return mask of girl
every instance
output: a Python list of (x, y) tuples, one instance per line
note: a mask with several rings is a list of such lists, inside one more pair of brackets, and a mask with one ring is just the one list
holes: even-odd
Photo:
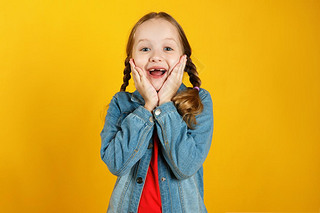
[[(207, 212), (203, 198), (203, 165), (211, 144), (213, 129), (213, 117), (211, 96), (209, 92), (199, 87), (201, 83), (196, 68), (191, 59), (191, 49), (183, 29), (171, 16), (163, 12), (156, 13), (152, 12), (142, 17), (135, 25), (130, 34), (126, 50), (127, 54), (121, 91), (115, 94), (109, 105), (103, 129), (100, 134), (102, 139), (101, 152), (101, 157), (112, 174), (116, 175), (117, 179), (109, 203), (108, 212), (135, 212), (143, 213), (162, 212), (166, 213), (177, 212)], [(188, 73), (193, 88), (187, 88), (182, 82), (183, 72)], [(136, 91), (131, 93), (125, 91), (132, 73)]]

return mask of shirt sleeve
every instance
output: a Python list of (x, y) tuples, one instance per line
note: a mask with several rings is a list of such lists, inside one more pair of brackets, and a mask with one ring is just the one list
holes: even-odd
[(121, 176), (127, 173), (139, 159), (141, 159), (146, 151), (153, 132), (154, 124), (151, 113), (142, 106), (138, 107), (131, 112), (121, 112), (121, 107), (120, 109), (117, 93), (110, 102), (106, 117), (104, 126), (100, 134), (101, 138), (101, 148), (100, 153), (102, 159), (106, 164), (111, 173), (117, 176)]
[(202, 89), (201, 95), (200, 96), (202, 101), (203, 107), (202, 113), (196, 116), (197, 124), (193, 130), (188, 128), (187, 125), (172, 102), (168, 102), (157, 107), (154, 111), (154, 113), (158, 135), (164, 151), (163, 154), (166, 161), (177, 179), (184, 179), (190, 177), (200, 169), (206, 158), (210, 148), (212, 139), (213, 129), (213, 115), (212, 100), (210, 94), (206, 90)]

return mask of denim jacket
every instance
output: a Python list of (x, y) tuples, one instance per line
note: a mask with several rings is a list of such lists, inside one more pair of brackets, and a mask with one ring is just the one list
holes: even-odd
[[(102, 159), (106, 164), (111, 173), (117, 176), (117, 178), (110, 200), (107, 212), (113, 213), (114, 212), (120, 213), (137, 212), (142, 191), (152, 155), (153, 147), (153, 131), (157, 131), (159, 139), (158, 176), (161, 197), (162, 209), (162, 213), (184, 212), (188, 213), (207, 212), (203, 198), (203, 164), (209, 151), (211, 143), (213, 131), (213, 117), (212, 100), (209, 92), (204, 89), (200, 88), (199, 94), (204, 107), (202, 113), (196, 116), (197, 124), (194, 129), (189, 129), (174, 105), (172, 101), (163, 104), (155, 108), (152, 113), (144, 108), (144, 100), (137, 90), (133, 93), (125, 92), (119, 92), (115, 94), (110, 103), (105, 120), (104, 126), (100, 134), (102, 142), (100, 154)], [(185, 85), (181, 84), (178, 92), (187, 88)]]

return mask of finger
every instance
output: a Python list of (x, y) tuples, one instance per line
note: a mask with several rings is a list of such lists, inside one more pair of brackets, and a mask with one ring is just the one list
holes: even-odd
[(179, 60), (179, 61), (173, 69), (171, 73), (170, 74), (172, 73), (177, 75), (177, 74), (181, 73), (181, 71), (185, 58), (183, 55)]
[(170, 75), (176, 73), (177, 73), (178, 69), (179, 71), (180, 62), (178, 62), (172, 69), (169, 74)]
[(137, 72), (136, 71), (132, 71), (132, 76), (135, 83), (139, 83), (140, 82), (140, 78)]
[(135, 65), (132, 58), (129, 60), (130, 66), (131, 64), (131, 69), (134, 70), (135, 70)]
[(130, 59), (129, 64), (130, 62), (131, 68), (132, 70), (135, 75), (140, 76), (140, 74), (138, 70), (136, 69), (139, 67), (136, 67), (133, 61), (133, 59)]
[(131, 68), (132, 74), (135, 82), (140, 82), (140, 76), (136, 69), (135, 68), (134, 64), (131, 58), (129, 62), (131, 66)]
[(131, 70), (131, 72), (134, 74), (132, 75), (136, 74), (135, 71), (134, 65), (131, 59), (130, 58), (129, 62)]
[(129, 61), (129, 63), (132, 69), (134, 66), (135, 66), (132, 60), (132, 57)]
[(187, 56), (185, 55), (184, 59), (182, 65), (183, 63), (181, 73), (183, 74), (186, 66), (187, 60)]
[(179, 66), (181, 58), (180, 58), (178, 62), (169, 70), (169, 74), (167, 75), (171, 75), (172, 71), (173, 73), (175, 69)]
[(177, 77), (179, 81), (182, 81), (183, 76), (186, 64), (187, 58), (187, 57), (185, 54), (182, 59), (183, 59), (180, 65), (179, 72), (177, 73)]
[(186, 63), (186, 55), (183, 55), (185, 56), (181, 56), (183, 57), (181, 58), (179, 66), (181, 66), (178, 68), (183, 69)]
[(178, 64), (177, 63), (178, 69), (179, 70), (184, 67), (184, 65), (186, 61), (187, 56), (185, 55), (181, 56), (181, 57)]
[(131, 62), (134, 66), (134, 68), (139, 75), (140, 77), (144, 76), (144, 74), (141, 68), (136, 66), (135, 65), (133, 59), (131, 59)]
[(144, 73), (141, 68), (136, 66), (135, 68), (138, 73), (139, 73), (140, 77), (144, 77), (145, 76)]

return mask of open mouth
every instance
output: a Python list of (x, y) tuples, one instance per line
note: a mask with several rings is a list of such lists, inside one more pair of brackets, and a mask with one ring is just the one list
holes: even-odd
[(149, 71), (150, 75), (155, 76), (161, 76), (165, 74), (167, 70), (163, 69), (150, 69)]

